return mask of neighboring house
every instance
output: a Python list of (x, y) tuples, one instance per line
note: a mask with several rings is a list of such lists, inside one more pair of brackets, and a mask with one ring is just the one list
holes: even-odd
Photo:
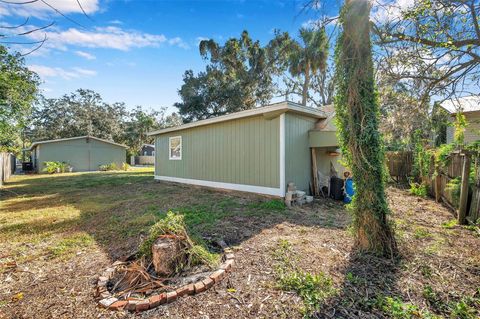
[[(467, 122), (467, 126), (465, 130), (465, 143), (470, 143), (476, 141), (480, 139), (480, 96), (469, 96), (450, 100), (444, 102), (440, 105), (451, 115), (451, 122), (454, 123), (456, 119), (456, 115), (459, 111), (464, 114)], [(447, 127), (446, 142), (450, 143), (454, 141), (454, 129), (453, 125)]]
[(31, 152), (32, 163), (35, 171), (41, 172), (45, 166), (44, 162), (54, 161), (65, 162), (72, 166), (74, 171), (94, 171), (98, 170), (100, 165), (115, 163), (120, 166), (126, 161), (126, 146), (91, 136), (76, 137), (51, 140), (34, 142), (29, 149)]
[(155, 154), (155, 145), (151, 144), (143, 144), (143, 145), (140, 152), (140, 156), (154, 156)]
[(147, 135), (155, 136), (155, 179), (161, 180), (265, 194), (284, 197), (287, 183), (293, 182), (299, 190), (309, 191), (312, 175), (312, 157), (314, 156), (319, 171), (325, 175), (330, 175), (332, 165), (340, 172), (342, 168), (338, 162), (339, 156), (337, 150), (338, 144), (333, 125), (323, 112), (291, 102), (282, 102), (262, 107), (252, 109), (151, 132)]

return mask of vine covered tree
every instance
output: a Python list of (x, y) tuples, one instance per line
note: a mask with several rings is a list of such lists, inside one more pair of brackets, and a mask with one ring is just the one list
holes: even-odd
[(379, 109), (375, 85), (369, 22), (370, 6), (367, 0), (346, 0), (340, 16), (340, 22), (342, 29), (336, 46), (336, 86), (335, 107), (339, 138), (345, 159), (353, 174), (356, 185), (356, 194), (352, 202), (353, 216), (353, 224), (355, 231), (355, 244), (359, 250), (386, 256), (394, 256), (397, 248), (393, 232), (387, 217), (389, 213), (384, 187), (384, 174), (383, 163), (384, 157), (381, 138), (378, 128), (379, 124)]

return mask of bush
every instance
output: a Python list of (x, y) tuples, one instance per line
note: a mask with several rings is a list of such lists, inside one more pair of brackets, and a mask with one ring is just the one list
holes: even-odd
[(440, 169), (442, 169), (449, 165), (450, 158), (450, 154), (456, 149), (456, 145), (452, 143), (450, 144), (444, 144), (437, 148), (435, 155), (436, 167)]
[[(99, 168), (100, 171), (113, 171), (118, 170), (118, 165), (115, 163), (113, 162), (109, 164), (100, 165)], [(123, 166), (122, 164), (122, 168), (123, 170)]]
[(152, 253), (151, 248), (154, 242), (162, 235), (169, 235), (177, 237), (181, 241), (185, 254), (185, 258), (179, 263), (177, 272), (180, 272), (184, 268), (202, 264), (213, 266), (219, 262), (219, 256), (208, 251), (202, 244), (200, 240), (193, 241), (188, 234), (183, 215), (174, 213), (169, 211), (166, 216), (166, 217), (154, 224), (150, 229), (148, 237), (143, 241), (139, 249), (139, 256), (151, 257)]
[(451, 193), (452, 203), (453, 207), (458, 207), (459, 205), (460, 196), (461, 190), (461, 177), (457, 177), (455, 178), (450, 180), (446, 185), (445, 190)]
[(129, 164), (124, 162), (123, 164), (122, 162), (122, 170), (124, 171), (128, 171), (130, 169), (130, 165)]
[(48, 172), (46, 173), (53, 174), (59, 172), (63, 173), (67, 171), (68, 171), (71, 166), (67, 163), (66, 162), (50, 161), (46, 161), (48, 162), (44, 162), (45, 167), (43, 170), (43, 172)]
[(411, 195), (422, 197), (427, 197), (427, 185), (423, 184), (413, 183), (410, 184), (410, 189), (409, 191)]

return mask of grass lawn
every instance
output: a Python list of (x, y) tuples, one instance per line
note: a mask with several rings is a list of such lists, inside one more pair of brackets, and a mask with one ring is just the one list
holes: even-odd
[(174, 318), (228, 318), (232, 317), (265, 318), (300, 318), (306, 314), (321, 317), (346, 318), (477, 318), (480, 314), (480, 239), (476, 229), (460, 227), (451, 222), (452, 216), (446, 209), (430, 200), (411, 197), (401, 190), (389, 189), (388, 194), (396, 225), (396, 233), (402, 254), (398, 260), (384, 260), (375, 257), (355, 254), (352, 250), (352, 238), (348, 230), (349, 215), (340, 203), (327, 200), (287, 210), (278, 201), (257, 195), (225, 191), (154, 181), (152, 168), (142, 168), (124, 172), (110, 172), (15, 176), (0, 192), (0, 318), (70, 318), (135, 317), (140, 315), (120, 312), (114, 313), (98, 308), (93, 297), (95, 279), (112, 261), (129, 255), (136, 250), (150, 227), (170, 210), (184, 214), (190, 232), (207, 244), (221, 238), (237, 250), (237, 261), (235, 269), (228, 279), (209, 291), (145, 313), (144, 317), (168, 316)]

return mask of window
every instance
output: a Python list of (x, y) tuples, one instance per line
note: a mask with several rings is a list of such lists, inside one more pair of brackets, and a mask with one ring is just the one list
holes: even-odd
[(182, 156), (182, 138), (181, 136), (177, 136), (175, 137), (170, 137), (169, 140), (169, 159), (172, 160), (181, 160)]

